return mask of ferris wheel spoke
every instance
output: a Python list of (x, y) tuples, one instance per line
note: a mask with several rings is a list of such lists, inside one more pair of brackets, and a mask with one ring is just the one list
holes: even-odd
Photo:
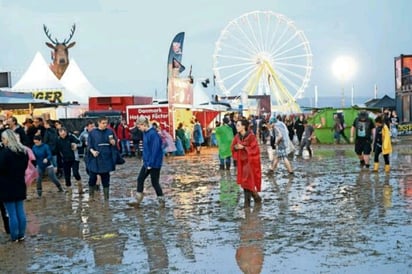
[(220, 80), (225, 81), (232, 79), (232, 78), (242, 74), (245, 72), (248, 75), (252, 73), (255, 69), (255, 67), (251, 66), (245, 68), (232, 73), (221, 78), (223, 79)]
[(311, 69), (311, 66), (306, 65), (296, 64), (288, 63), (276, 62), (275, 65), (276, 68), (283, 68), (290, 69), (294, 69), (294, 71), (301, 71), (303, 74), (303, 72), (308, 70)]
[[(275, 42), (278, 36), (277, 36), (279, 29), (280, 24), (278, 23), (275, 25), (275, 29), (274, 32), (273, 32), (269, 43), (268, 44), (267, 49), (269, 49), (269, 52), (272, 52), (272, 50), (271, 46), (275, 44), (277, 42)], [(279, 22), (281, 20), (277, 17), (276, 16), (276, 20)], [(269, 23), (268, 25), (268, 31), (269, 31), (271, 26), (270, 25)]]
[(252, 67), (255, 65), (250, 62), (246, 62), (244, 63), (234, 64), (228, 65), (216, 66), (216, 69), (221, 71), (229, 69), (233, 69), (237, 68), (246, 67), (244, 66)]
[(255, 72), (252, 70), (250, 71), (242, 77), (236, 82), (227, 89), (230, 93), (231, 92), (243, 82), (250, 77), (251, 74)]
[(276, 42), (272, 45), (271, 50), (271, 52), (275, 52), (277, 47), (278, 47), (278, 45), (283, 38), (286, 34), (288, 32), (288, 28), (286, 27), (284, 27), (283, 31), (280, 36), (276, 39)]
[(234, 46), (229, 46), (225, 44), (222, 44), (221, 47), (228, 47), (227, 50), (232, 49), (233, 51), (233, 49), (246, 55), (246, 56), (250, 56), (255, 54), (256, 53), (256, 49), (255, 47), (251, 47), (245, 43), (236, 36), (234, 36), (233, 39), (235, 43), (234, 42)]
[[(278, 56), (286, 55), (285, 54), (287, 53), (295, 50), (298, 49), (302, 48), (305, 45), (302, 43), (300, 44), (299, 44), (293, 47), (287, 49), (283, 51), (276, 54), (274, 52), (273, 58), (276, 58), (277, 60)], [(306, 53), (305, 56), (307, 55)]]
[(245, 48), (247, 49), (245, 49), (241, 47), (237, 46), (238, 47), (234, 46), (228, 45), (223, 44), (222, 46), (226, 47), (228, 52), (229, 50), (231, 53), (235, 53), (238, 52), (238, 53), (248, 57), (252, 55), (256, 53), (252, 51), (252, 49)]
[(240, 32), (243, 36), (254, 51), (256, 51), (256, 45), (254, 45), (252, 41), (251, 41), (249, 37), (242, 28), (239, 27), (239, 30)]
[[(247, 20), (247, 24), (249, 28), (250, 32), (250, 34), (253, 38), (255, 42), (255, 45), (258, 51), (263, 51), (263, 48), (261, 43), (257, 37), (255, 31), (251, 25), (250, 20)], [(258, 24), (259, 22), (259, 16), (257, 16)]]
[[(281, 50), (284, 48), (292, 41), (297, 37), (297, 33), (296, 33), (288, 39), (276, 49), (273, 53), (275, 55)], [(296, 46), (292, 47), (295, 48), (296, 48)]]
[(305, 77), (304, 76), (303, 74), (299, 74), (286, 68), (280, 67), (279, 67), (277, 71), (282, 74), (285, 75), (287, 74), (295, 77), (295, 79), (300, 79), (298, 80), (303, 81)]
[(290, 86), (295, 90), (293, 91), (297, 91), (300, 87), (297, 84), (284, 74), (280, 71), (278, 71), (278, 74), (281, 79)]

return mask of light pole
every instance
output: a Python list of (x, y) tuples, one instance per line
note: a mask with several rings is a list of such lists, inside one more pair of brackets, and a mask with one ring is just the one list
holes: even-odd
[(332, 65), (332, 69), (334, 74), (339, 80), (341, 84), (342, 107), (343, 109), (345, 106), (345, 90), (344, 86), (346, 81), (353, 76), (353, 75), (355, 71), (355, 62), (352, 57), (345, 56), (341, 56), (337, 58), (336, 59)]

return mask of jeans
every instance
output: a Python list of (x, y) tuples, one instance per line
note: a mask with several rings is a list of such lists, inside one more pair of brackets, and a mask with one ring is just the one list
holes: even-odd
[(39, 195), (40, 196), (41, 196), (42, 188), (42, 178), (44, 174), (46, 171), (47, 169), (47, 173), (50, 180), (60, 189), (61, 187), (61, 185), (54, 171), (54, 167), (51, 165), (44, 170), (37, 166), (37, 170), (39, 174), (39, 176), (37, 179), (36, 185), (37, 187), (37, 191)]
[(144, 183), (145, 180), (148, 176), (150, 173), (151, 181), (152, 185), (156, 192), (157, 196), (163, 196), (162, 188), (161, 187), (159, 183), (160, 173), (160, 168), (154, 168), (148, 169), (145, 167), (143, 165), (138, 176), (137, 181), (137, 192), (143, 193)]
[(231, 162), (231, 158), (230, 156), (225, 158), (222, 158), (219, 156), (220, 165), (223, 166), (230, 166)]
[(25, 236), (26, 226), (26, 218), (24, 208), (24, 200), (19, 200), (21, 201), (5, 202), (4, 201), (4, 205), (9, 216), (9, 220), (10, 232), (11, 240), (14, 241), (22, 238)]
[(126, 139), (124, 139), (120, 140), (120, 141), (122, 156), (128, 155), (129, 157), (131, 154), (130, 141)]

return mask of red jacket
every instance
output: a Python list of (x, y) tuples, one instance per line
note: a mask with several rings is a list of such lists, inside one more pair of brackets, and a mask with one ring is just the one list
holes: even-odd
[[(257, 192), (261, 191), (261, 167), (260, 152), (257, 140), (255, 136), (252, 131), (249, 131), (242, 137), (237, 133), (232, 142), (231, 148), (233, 157), (237, 162), (237, 182), (243, 189), (247, 189), (252, 191)], [(234, 145), (239, 143), (246, 147), (244, 149), (236, 150), (234, 147)]]
[(131, 138), (131, 136), (129, 128), (127, 126), (125, 127), (124, 128), (123, 124), (119, 124), (116, 131), (116, 134), (119, 140), (125, 140), (123, 139), (130, 140)]

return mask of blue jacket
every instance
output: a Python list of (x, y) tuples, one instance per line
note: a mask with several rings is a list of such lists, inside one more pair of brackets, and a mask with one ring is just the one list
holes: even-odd
[[(43, 171), (51, 164), (52, 156), (52, 154), (49, 145), (43, 143), (39, 146), (35, 145), (32, 147), (32, 150), (36, 158), (36, 165)], [(47, 163), (43, 163), (43, 161), (46, 157), (47, 161), (48, 159)]]
[(153, 128), (149, 128), (144, 134), (143, 143), (143, 163), (144, 167), (159, 168), (161, 168), (163, 160), (164, 153), (163, 152), (162, 145), (162, 141), (160, 136), (157, 131)]
[(109, 141), (110, 134), (117, 141), (114, 133), (111, 129), (107, 128), (105, 130), (101, 130), (96, 128), (89, 133), (88, 138), (88, 150), (92, 149), (98, 151), (99, 155), (95, 157), (90, 154), (87, 158), (87, 165), (88, 169), (94, 173), (108, 173), (115, 170), (115, 158), (113, 153), (117, 150), (116, 146), (112, 146)]

